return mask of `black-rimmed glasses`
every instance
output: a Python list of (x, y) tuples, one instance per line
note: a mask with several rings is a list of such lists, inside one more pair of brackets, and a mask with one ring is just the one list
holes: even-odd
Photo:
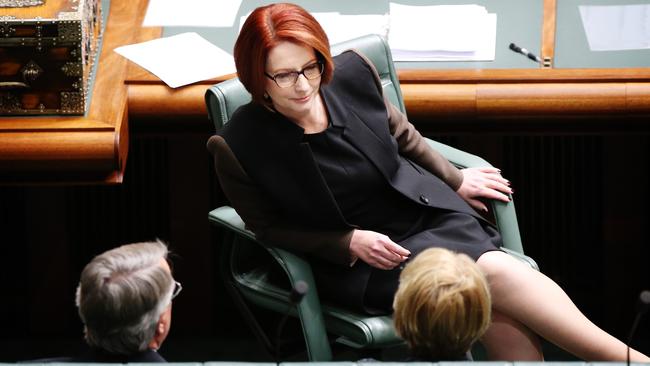
[(266, 76), (271, 79), (281, 88), (286, 88), (295, 85), (300, 75), (303, 75), (306, 79), (311, 80), (315, 79), (321, 76), (324, 70), (324, 64), (320, 61), (318, 61), (308, 65), (299, 71), (283, 72), (271, 75), (265, 72)]
[(183, 288), (180, 282), (176, 281), (174, 281), (174, 288), (172, 293), (171, 300), (172, 300), (179, 295), (178, 294), (182, 291)]

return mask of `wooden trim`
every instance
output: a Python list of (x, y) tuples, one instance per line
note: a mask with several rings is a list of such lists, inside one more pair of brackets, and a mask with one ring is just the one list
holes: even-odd
[(541, 57), (543, 61), (543, 67), (547, 67), (552, 68), (554, 63), (555, 38), (556, 30), (557, 0), (544, 0), (543, 17), (542, 42), (541, 49)]
[(581, 82), (585, 83), (610, 81), (614, 82), (629, 81), (650, 81), (650, 68), (613, 68), (609, 69), (445, 69), (427, 70), (423, 69), (397, 70), (401, 84), (418, 83), (432, 84), (445, 83), (524, 83), (547, 82)]
[(135, 118), (146, 118), (150, 117), (159, 118), (186, 118), (203, 117), (207, 118), (207, 112), (204, 100), (204, 94), (211, 84), (196, 84), (175, 89), (170, 88), (165, 85), (139, 84), (133, 85), (129, 85), (128, 94), (130, 115)]
[(402, 86), (406, 107), (410, 118), (434, 120), (441, 117), (462, 119), (517, 117), (552, 117), (621, 115), (625, 116), (650, 114), (650, 82), (644, 83), (553, 83), (537, 84), (455, 84), (441, 85), (407, 84)]
[[(135, 35), (133, 31), (137, 24), (141, 24), (145, 11), (146, 2), (139, 0), (112, 0), (110, 7), (110, 12), (103, 37), (102, 50), (98, 64), (91, 103), (86, 116), (7, 117), (0, 119), (0, 184), (83, 182), (102, 183), (118, 183), (122, 181), (128, 150), (127, 90), (124, 82), (127, 70), (127, 60), (113, 51), (116, 47), (131, 43)], [(56, 177), (72, 177), (59, 179)]]

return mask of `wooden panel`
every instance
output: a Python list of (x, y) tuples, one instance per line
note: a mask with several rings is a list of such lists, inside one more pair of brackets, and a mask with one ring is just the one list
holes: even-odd
[(544, 8), (542, 36), (541, 55), (544, 67), (552, 67), (555, 53), (556, 16), (557, 0), (544, 0)]
[(591, 82), (614, 81), (650, 81), (650, 68), (625, 68), (621, 69), (610, 68), (606, 69), (467, 69), (444, 70), (440, 69), (398, 69), (400, 84), (417, 83), (433, 84), (444, 83), (499, 82), (521, 83), (542, 82), (561, 82), (570, 81)]
[(210, 85), (199, 84), (173, 89), (165, 85), (136, 84), (128, 86), (129, 111), (132, 117), (163, 118), (207, 117), (207, 112), (203, 97)]
[[(598, 114), (604, 112), (614, 114), (647, 114), (650, 110), (650, 69), (631, 68), (627, 69), (532, 69), (510, 70), (399, 70), (400, 82), (409, 116), (417, 118), (440, 117), (459, 119), (490, 117), (507, 117), (515, 115), (557, 117), (579, 114)], [(135, 70), (128, 75), (134, 78), (126, 81), (129, 87), (128, 101), (131, 115), (137, 117), (174, 118), (205, 117), (204, 94), (208, 87), (228, 77), (223, 77), (205, 81), (181, 88), (173, 89), (156, 80), (145, 71)]]
[(476, 103), (476, 85), (472, 84), (437, 85), (415, 84), (406, 84), (402, 86), (402, 91), (405, 97), (405, 103), (408, 115), (411, 118), (446, 117), (454, 116), (475, 117), (477, 112)]
[(529, 84), (525, 85), (507, 84), (481, 84), (478, 89), (478, 109), (480, 114), (485, 116), (530, 115), (544, 116), (549, 115), (596, 114), (605, 113), (626, 113), (626, 89), (624, 83), (586, 84), (570, 84)]
[(443, 117), (468, 118), (524, 116), (533, 117), (560, 117), (576, 115), (600, 115), (604, 114), (617, 115), (644, 115), (650, 113), (650, 83), (540, 83), (524, 84), (502, 83), (483, 83), (479, 84), (406, 84), (402, 86), (408, 113), (411, 118)]
[(627, 109), (632, 113), (650, 113), (650, 83), (637, 83), (633, 84), (629, 83), (631, 84), (627, 84), (627, 92), (626, 96), (627, 104)]
[[(36, 117), (13, 117), (0, 119), (0, 165), (4, 172), (0, 183), (29, 183), (52, 182), (52, 171), (67, 177), (75, 177), (74, 181), (87, 181), (111, 183), (118, 183), (122, 181), (128, 150), (127, 90), (124, 84), (127, 67), (127, 60), (112, 50), (118, 46), (130, 43), (134, 36), (132, 29), (135, 24), (140, 24), (145, 11), (146, 2), (138, 0), (112, 0), (110, 8), (110, 12), (104, 35), (102, 52), (98, 66), (91, 104), (87, 116), (65, 117), (60, 116)], [(25, 178), (21, 180), (21, 173)]]
[[(89, 170), (94, 171), (101, 170), (108, 171), (116, 169), (115, 148), (115, 137), (112, 131), (94, 133), (76, 132), (56, 132), (45, 134), (34, 134), (29, 132), (11, 133), (0, 133), (0, 140), (4, 141), (0, 146), (0, 154), (3, 158), (0, 162), (0, 170), (5, 174), (9, 171), (20, 171), (41, 170), (49, 172), (53, 170)], [(47, 149), (38, 149), (33, 147), (37, 145), (47, 146)]]

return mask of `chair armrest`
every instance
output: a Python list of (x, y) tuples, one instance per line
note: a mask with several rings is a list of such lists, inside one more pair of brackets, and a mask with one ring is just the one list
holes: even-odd
[[(332, 358), (328, 339), (324, 332), (326, 328), (311, 266), (305, 259), (288, 251), (279, 248), (268, 246), (256, 239), (254, 233), (246, 229), (243, 220), (232, 207), (223, 206), (209, 212), (209, 221), (225, 228), (264, 247), (277, 262), (287, 275), (292, 287), (300, 280), (304, 281), (307, 285), (309, 290), (297, 306), (296, 310), (300, 319), (305, 339), (311, 346), (306, 348), (313, 354), (308, 355), (310, 360), (328, 360)], [(303, 319), (310, 319), (304, 322)]]
[(539, 271), (539, 267), (535, 260), (534, 259), (519, 252), (513, 250), (506, 247), (501, 247), (500, 249), (502, 250), (513, 257), (526, 264), (532, 268), (538, 271)]
[[(491, 200), (490, 202), (495, 218), (495, 222), (503, 240), (503, 247), (508, 249), (513, 252), (524, 254), (523, 247), (519, 230), (513, 198), (510, 195), (510, 202), (506, 203), (501, 201)], [(491, 167), (492, 165), (485, 160), (475, 155), (462, 151), (441, 143), (425, 138), (429, 145), (444, 156), (453, 164), (459, 168), (478, 167)], [(537, 269), (537, 265), (532, 267)], [(534, 263), (533, 259), (529, 259)]]
[(229, 206), (222, 206), (210, 212), (209, 213), (208, 218), (210, 222), (228, 229), (239, 235), (255, 241), (261, 245), (264, 244), (257, 242), (255, 235), (249, 230), (245, 228), (245, 224), (241, 218), (233, 208)]

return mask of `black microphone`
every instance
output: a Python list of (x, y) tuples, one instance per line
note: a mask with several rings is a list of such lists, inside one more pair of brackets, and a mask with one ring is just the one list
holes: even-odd
[(275, 342), (275, 358), (279, 363), (280, 353), (281, 334), (288, 317), (289, 313), (292, 307), (298, 305), (307, 293), (309, 289), (309, 287), (305, 281), (299, 280), (291, 290), (289, 295), (289, 299), (290, 303), (278, 325)]
[(626, 362), (628, 366), (630, 365), (630, 349), (631, 345), (636, 329), (641, 318), (648, 310), (650, 307), (650, 291), (645, 290), (640, 293), (637, 303), (636, 308), (636, 315), (634, 321), (627, 339), (627, 357)]
[(509, 48), (513, 51), (521, 54), (536, 62), (541, 63), (542, 61), (540, 58), (525, 48), (520, 47), (514, 44), (515, 43), (510, 43)]

